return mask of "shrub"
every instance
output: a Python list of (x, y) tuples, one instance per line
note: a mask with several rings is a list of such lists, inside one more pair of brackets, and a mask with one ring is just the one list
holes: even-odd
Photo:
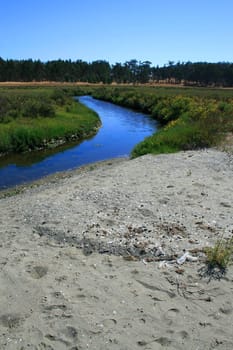
[(66, 95), (66, 91), (62, 91), (64, 90), (60, 88), (55, 88), (51, 96), (52, 100), (54, 100), (55, 104), (62, 106), (64, 106), (66, 103), (67, 99)]
[(33, 118), (42, 117), (53, 117), (55, 114), (55, 110), (51, 103), (47, 100), (37, 99), (29, 99), (24, 103), (23, 108), (22, 115), (25, 117)]
[(222, 270), (225, 270), (233, 258), (233, 237), (229, 238), (231, 239), (226, 240), (222, 239), (217, 241), (213, 248), (205, 248), (205, 252), (207, 256), (207, 263), (210, 269), (212, 269), (216, 267)]

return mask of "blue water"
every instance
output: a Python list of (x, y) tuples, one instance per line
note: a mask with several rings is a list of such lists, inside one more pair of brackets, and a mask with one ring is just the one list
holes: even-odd
[(156, 130), (157, 123), (147, 115), (130, 110), (104, 101), (96, 100), (89, 96), (83, 96), (78, 98), (80, 102), (97, 112), (102, 122), (102, 126), (95, 136), (79, 144), (71, 144), (51, 150), (27, 153), (23, 155), (14, 155), (0, 160), (0, 189), (6, 188), (35, 180), (56, 172), (73, 169), (85, 164), (117, 157), (127, 157), (135, 145), (151, 134)]

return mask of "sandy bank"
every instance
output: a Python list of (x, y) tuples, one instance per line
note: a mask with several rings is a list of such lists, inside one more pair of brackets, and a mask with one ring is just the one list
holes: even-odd
[[(210, 150), (194, 152), (183, 152), (171, 155), (146, 156), (130, 161), (125, 160), (92, 167), (61, 177), (54, 177), (15, 196), (0, 199), (0, 252), (0, 349), (50, 349), (99, 349), (123, 350), (142, 349), (232, 349), (233, 303), (232, 293), (233, 271), (231, 266), (221, 280), (210, 278), (206, 273), (202, 248), (212, 244), (223, 235), (230, 236), (233, 231), (232, 189), (233, 185), (233, 156), (222, 152)], [(190, 251), (197, 260), (179, 265), (176, 261), (186, 251)]]

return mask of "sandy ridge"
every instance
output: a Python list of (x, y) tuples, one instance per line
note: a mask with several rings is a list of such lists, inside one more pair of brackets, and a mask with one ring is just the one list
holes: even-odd
[[(232, 293), (233, 270), (231, 266), (221, 280), (211, 279), (206, 273), (202, 248), (213, 243), (222, 236), (229, 237), (233, 231), (232, 187), (233, 183), (233, 155), (213, 150), (179, 152), (172, 155), (144, 156), (134, 160), (120, 161), (92, 167), (88, 170), (74, 172), (69, 176), (54, 178), (36, 187), (29, 187), (19, 195), (0, 199), (0, 232), (1, 236), (0, 253), (0, 349), (114, 349), (232, 349), (233, 302)], [(177, 258), (183, 255), (184, 251), (190, 251), (196, 262), (186, 262), (182, 265), (177, 264)]]

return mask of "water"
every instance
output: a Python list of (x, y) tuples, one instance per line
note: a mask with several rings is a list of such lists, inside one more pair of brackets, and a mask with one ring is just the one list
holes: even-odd
[(100, 117), (103, 125), (95, 136), (78, 144), (69, 144), (59, 148), (37, 152), (32, 152), (21, 155), (12, 155), (2, 159), (0, 157), (0, 189), (6, 188), (35, 180), (56, 172), (73, 169), (85, 164), (117, 157), (125, 157), (129, 155), (133, 147), (156, 130), (156, 121), (152, 119), (148, 116), (107, 102), (96, 100), (89, 96), (81, 96), (79, 101), (97, 112)]

